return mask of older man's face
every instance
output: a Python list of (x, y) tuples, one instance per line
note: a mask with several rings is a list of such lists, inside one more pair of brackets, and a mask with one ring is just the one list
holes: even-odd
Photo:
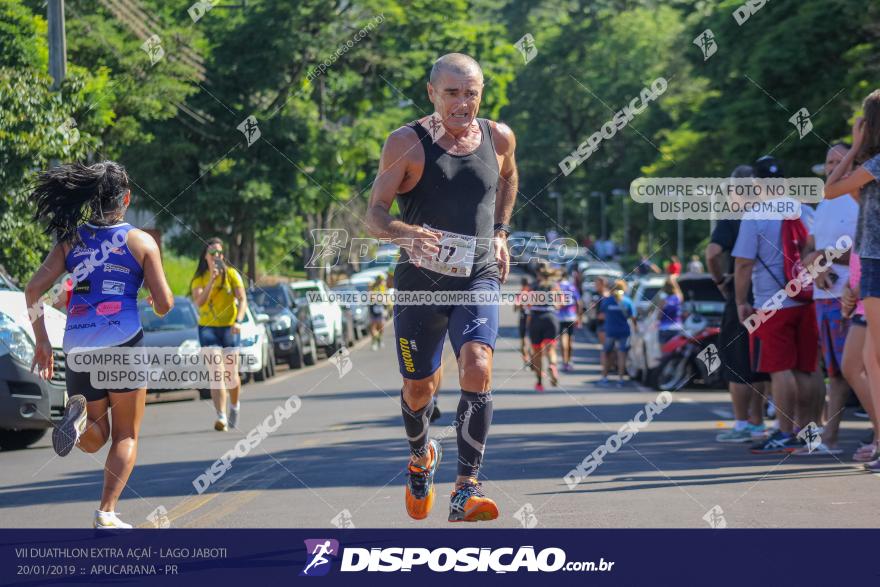
[(451, 130), (465, 129), (473, 122), (477, 115), (481, 101), (483, 82), (482, 76), (476, 71), (464, 74), (444, 70), (438, 77), (436, 85), (428, 84), (429, 98), (434, 105), (437, 113), (441, 116), (445, 126)]
[(825, 172), (826, 176), (830, 176), (848, 152), (847, 148), (840, 146), (836, 146), (827, 152), (825, 163)]

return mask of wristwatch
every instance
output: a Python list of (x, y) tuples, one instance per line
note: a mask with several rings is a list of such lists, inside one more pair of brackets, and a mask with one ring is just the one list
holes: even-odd
[(511, 232), (511, 227), (509, 224), (501, 223), (495, 223), (492, 229), (496, 232), (501, 231), (505, 233), (505, 236), (509, 236)]

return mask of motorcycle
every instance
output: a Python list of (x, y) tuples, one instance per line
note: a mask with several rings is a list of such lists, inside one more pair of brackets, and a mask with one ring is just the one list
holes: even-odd
[(723, 387), (722, 383), (717, 345), (720, 328), (716, 326), (710, 326), (705, 319), (697, 315), (692, 315), (687, 319), (681, 332), (662, 345), (662, 357), (656, 379), (656, 387), (663, 391), (676, 391), (696, 380), (700, 380), (708, 387)]

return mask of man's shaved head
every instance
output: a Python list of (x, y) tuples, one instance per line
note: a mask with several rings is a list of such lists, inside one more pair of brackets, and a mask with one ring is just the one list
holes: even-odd
[(442, 73), (446, 72), (458, 75), (478, 75), (481, 81), (483, 77), (482, 69), (476, 60), (469, 56), (461, 53), (449, 53), (438, 58), (433, 65), (429, 80), (432, 85), (436, 86)]

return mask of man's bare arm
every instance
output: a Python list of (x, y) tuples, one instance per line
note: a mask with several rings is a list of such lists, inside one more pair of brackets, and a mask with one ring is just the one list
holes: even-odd
[(366, 217), (366, 221), (369, 233), (376, 238), (394, 239), (403, 237), (406, 233), (408, 225), (390, 215), (389, 211), (399, 189), (406, 177), (407, 169), (406, 153), (412, 148), (412, 140), (406, 136), (404, 129), (398, 129), (388, 137), (382, 151), (379, 168), (379, 172), (374, 182), (372, 189)]
[(380, 161), (379, 172), (374, 182), (366, 217), (366, 222), (369, 233), (376, 238), (389, 239), (405, 249), (416, 263), (422, 257), (436, 255), (439, 251), (438, 233), (418, 226), (413, 226), (391, 216), (389, 210), (403, 183), (407, 177), (409, 161), (408, 155), (413, 148), (420, 148), (414, 131), (402, 127), (391, 134), (384, 145)]
[(722, 281), (725, 275), (724, 262), (725, 262), (723, 249), (718, 243), (709, 243), (705, 252), (706, 265), (708, 270), (716, 284)]
[(518, 191), (518, 174), (515, 159), (515, 152), (516, 142), (514, 133), (508, 126), (502, 123), (495, 123), (495, 143), (502, 158), (499, 181), (496, 194), (495, 223), (509, 224)]
[[(735, 276), (734, 280), (735, 292), (735, 298), (738, 308), (744, 307), (748, 309), (748, 313), (752, 312), (748, 299), (754, 265), (755, 261), (752, 259), (737, 257), (735, 260)], [(743, 312), (739, 312), (740, 321), (744, 320)]]

